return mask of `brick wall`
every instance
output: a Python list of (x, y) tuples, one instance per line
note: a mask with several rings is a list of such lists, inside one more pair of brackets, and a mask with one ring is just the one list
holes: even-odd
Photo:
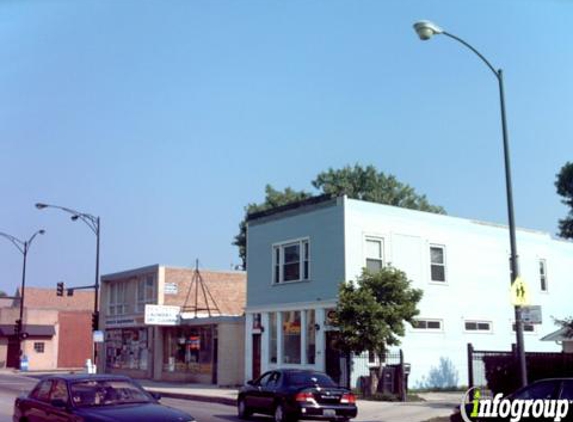
[(80, 311), (76, 312), (60, 312), (58, 320), (58, 351), (57, 368), (63, 368), (85, 367), (86, 359), (93, 357), (92, 344), (91, 312), (85, 312)]

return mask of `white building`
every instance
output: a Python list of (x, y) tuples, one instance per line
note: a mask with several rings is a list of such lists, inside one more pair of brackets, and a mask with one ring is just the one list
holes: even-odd
[[(417, 328), (407, 325), (402, 344), (406, 362), (411, 364), (410, 386), (422, 386), (443, 358), (448, 359), (458, 376), (457, 385), (467, 385), (467, 343), (472, 343), (477, 350), (509, 350), (515, 341), (514, 310), (510, 300), (509, 234), (506, 226), (388, 206), (340, 197), (336, 198), (318, 197), (300, 203), (253, 215), (248, 219), (248, 265), (245, 376), (249, 379), (277, 366), (311, 368), (337, 374), (341, 367), (336, 353), (329, 345), (336, 335), (328, 323), (328, 311), (335, 306), (339, 282), (356, 279), (364, 267), (375, 268), (389, 264), (404, 271), (415, 287), (424, 291)], [(543, 324), (525, 326), (525, 351), (560, 351), (558, 344), (539, 340), (556, 329), (551, 317), (563, 318), (573, 313), (570, 303), (573, 260), (573, 243), (552, 239), (549, 234), (533, 230), (517, 229), (517, 244), (521, 275), (528, 285), (532, 304), (542, 306)], [(360, 374), (353, 370), (352, 381)]]

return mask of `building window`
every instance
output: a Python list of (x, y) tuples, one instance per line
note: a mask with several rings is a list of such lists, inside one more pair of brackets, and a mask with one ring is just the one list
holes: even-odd
[(316, 323), (315, 310), (311, 309), (312, 310), (306, 310), (306, 323), (307, 327), (306, 332), (306, 364), (315, 364), (316, 338)]
[(366, 245), (365, 249), (366, 255), (366, 269), (372, 272), (376, 272), (380, 271), (383, 267), (384, 244), (383, 239), (377, 238), (366, 238)]
[(45, 343), (43, 342), (34, 342), (34, 351), (37, 353), (44, 353), (45, 349)]
[(148, 370), (148, 343), (147, 328), (121, 328), (119, 329), (106, 329), (105, 334), (106, 362), (108, 368)]
[(206, 325), (202, 326), (189, 326), (169, 327), (165, 329), (164, 336), (164, 341), (163, 372), (203, 374), (210, 374), (213, 372), (214, 358), (214, 339), (217, 338), (217, 328), (213, 325)]
[(151, 274), (137, 280), (137, 299), (136, 310), (139, 312), (144, 312), (145, 308), (145, 304), (153, 304), (157, 302), (155, 276)]
[(445, 247), (437, 245), (433, 245), (430, 247), (431, 267), (431, 281), (438, 282), (446, 282), (446, 276), (445, 265), (446, 267), (445, 258)]
[(109, 286), (109, 315), (122, 315), (127, 313), (126, 290), (126, 286), (127, 282), (123, 281), (117, 282), (111, 282)]
[[(523, 325), (523, 331), (527, 333), (534, 333), (535, 331), (535, 325), (531, 323), (528, 323), (524, 322)], [(516, 325), (514, 322), (512, 325), (512, 329), (515, 333), (516, 329)]]
[(545, 292), (548, 290), (547, 279), (547, 269), (546, 260), (540, 258), (539, 263), (539, 273), (540, 285), (541, 291)]
[(492, 323), (487, 321), (465, 321), (465, 329), (466, 331), (477, 332), (491, 332), (492, 330)]
[(310, 266), (310, 247), (308, 238), (301, 240), (285, 243), (273, 246), (273, 282), (276, 284), (287, 282), (303, 281), (309, 279)]
[(277, 313), (269, 313), (269, 352), (270, 362), (275, 364), (278, 362), (277, 347)]
[(288, 364), (301, 364), (301, 311), (288, 311), (282, 313), (283, 355), (283, 363)]
[(433, 319), (415, 319), (413, 325), (412, 323), (412, 327), (416, 330), (433, 331), (441, 331), (442, 329), (442, 322), (441, 320)]

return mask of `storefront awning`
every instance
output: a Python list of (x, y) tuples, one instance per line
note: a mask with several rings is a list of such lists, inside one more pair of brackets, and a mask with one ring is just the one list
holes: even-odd
[[(55, 330), (54, 326), (50, 325), (29, 325), (25, 324), (23, 328), (24, 332), (28, 333), (29, 336), (34, 337), (51, 337), (55, 335)], [(13, 336), (15, 332), (15, 325), (14, 324), (10, 325), (0, 325), (0, 336)]]

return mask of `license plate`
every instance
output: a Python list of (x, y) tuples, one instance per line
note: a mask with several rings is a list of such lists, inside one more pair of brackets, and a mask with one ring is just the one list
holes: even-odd
[(323, 411), (323, 415), (327, 417), (335, 417), (336, 415), (336, 411), (333, 409), (324, 409)]

